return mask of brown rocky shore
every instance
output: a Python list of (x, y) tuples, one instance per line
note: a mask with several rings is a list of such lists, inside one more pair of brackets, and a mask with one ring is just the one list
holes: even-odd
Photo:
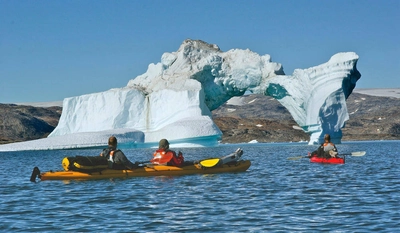
[[(212, 112), (214, 121), (223, 133), (222, 143), (236, 143), (249, 142), (255, 140), (259, 142), (280, 142), (309, 141), (309, 136), (298, 128), (290, 113), (276, 100), (270, 97), (259, 95), (246, 95), (229, 101)], [(343, 131), (343, 141), (373, 140), (400, 140), (400, 99), (395, 97), (374, 96), (353, 92), (347, 100), (347, 105), (350, 116)], [(0, 144), (38, 139), (46, 137), (56, 126), (61, 115), (62, 107), (58, 106), (46, 107), (36, 107), (28, 105), (0, 104)]]

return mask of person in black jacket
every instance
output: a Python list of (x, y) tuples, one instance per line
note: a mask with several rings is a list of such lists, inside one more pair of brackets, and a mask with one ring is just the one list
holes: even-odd
[(127, 169), (133, 170), (138, 167), (138, 164), (135, 164), (130, 161), (129, 160), (121, 150), (117, 149), (117, 139), (115, 136), (111, 136), (108, 141), (108, 148), (103, 149), (103, 150), (100, 155), (106, 157), (107, 160), (109, 165), (109, 168), (114, 169), (120, 170)]

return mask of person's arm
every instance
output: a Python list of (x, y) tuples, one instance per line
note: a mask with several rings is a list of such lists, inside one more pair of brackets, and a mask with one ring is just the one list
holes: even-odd
[(324, 155), (324, 144), (321, 144), (317, 150), (317, 156), (319, 157), (323, 157)]
[(103, 149), (103, 150), (100, 154), (100, 156), (104, 156), (104, 151), (107, 149)]
[(120, 161), (120, 163), (131, 170), (135, 169), (136, 167), (136, 165), (131, 162), (125, 155), (122, 151), (119, 151), (117, 152), (121, 154), (118, 157)]
[(172, 151), (167, 152), (170, 153), (174, 154), (173, 155), (171, 160), (170, 161), (171, 165), (176, 166), (181, 166), (183, 164), (184, 160), (183, 156), (181, 152), (180, 151), (177, 157), (176, 152)]
[(333, 150), (336, 152), (338, 152), (337, 148), (335, 144), (333, 144), (334, 148)]
[(332, 150), (336, 152), (337, 152), (337, 149), (335, 144), (331, 142), (330, 141), (330, 146), (331, 146), (334, 148), (330, 150)]

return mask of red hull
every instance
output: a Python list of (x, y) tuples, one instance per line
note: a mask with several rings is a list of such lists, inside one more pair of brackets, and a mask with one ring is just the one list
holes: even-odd
[(343, 158), (332, 158), (326, 159), (328, 158), (311, 157), (310, 160), (310, 162), (315, 163), (320, 163), (337, 164), (343, 164), (345, 163), (345, 159)]

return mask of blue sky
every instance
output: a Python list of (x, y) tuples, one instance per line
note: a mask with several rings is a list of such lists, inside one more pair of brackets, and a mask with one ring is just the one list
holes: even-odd
[(175, 52), (186, 38), (198, 39), (217, 45), (224, 51), (236, 48), (249, 49), (261, 55), (270, 54), (273, 61), (282, 64), (287, 75), (291, 75), (295, 68), (304, 69), (327, 62), (334, 53), (353, 51), (360, 56), (357, 67), (363, 77), (357, 82), (357, 88), (400, 88), (400, 0), (338, 0), (332, 1), (310, 0), (256, 0), (231, 1), (213, 0), (180, 1), (170, 0), (124, 0), (112, 1), (96, 0), (24, 1), (0, 0), (0, 103), (37, 102), (58, 101), (68, 97), (105, 91), (113, 88), (126, 86), (129, 80), (146, 72), (149, 63), (158, 63), (164, 52)]

